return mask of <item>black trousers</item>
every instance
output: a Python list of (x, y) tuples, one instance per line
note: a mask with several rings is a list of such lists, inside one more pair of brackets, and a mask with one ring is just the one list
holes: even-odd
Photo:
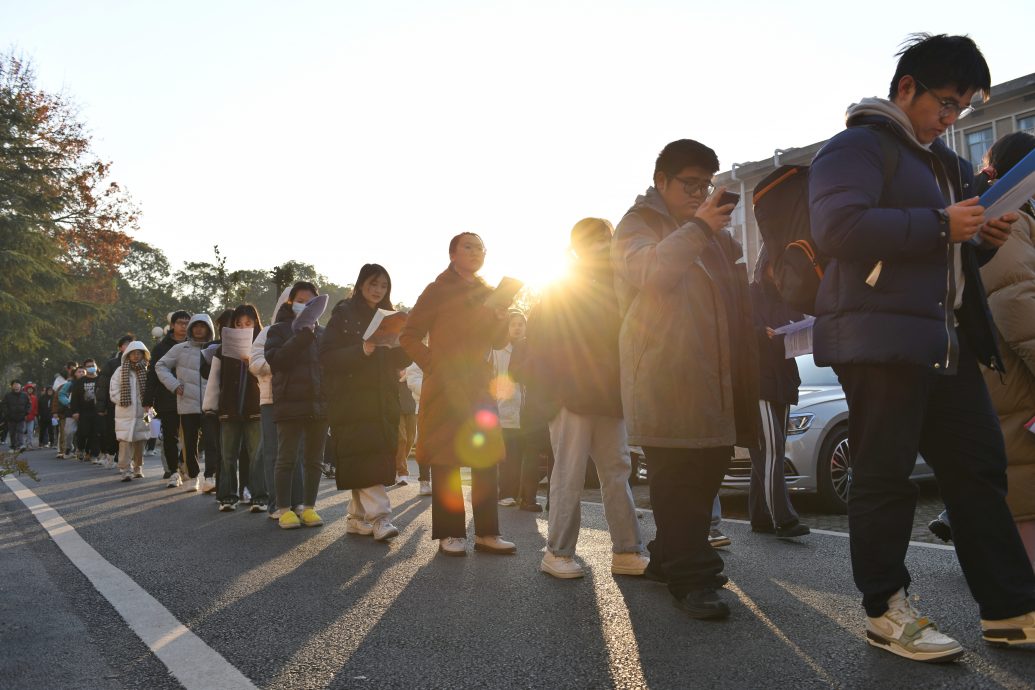
[(171, 410), (162, 410), (158, 413), (162, 428), (163, 455), (166, 463), (166, 472), (170, 474), (177, 472), (180, 461), (179, 441), (180, 427), (180, 419), (175, 409)]
[(205, 456), (204, 478), (213, 478), (221, 461), (221, 456), (219, 448), (219, 432), (218, 419), (213, 415), (199, 414), (184, 414), (179, 417), (184, 439), (184, 453), (189, 477), (194, 479), (201, 471), (198, 459), (199, 451), (204, 448)]
[[(466, 538), (467, 533), (465, 508), (459, 467), (440, 465), (431, 465), (432, 487), (432, 539), (443, 539), (449, 537)], [(471, 497), (475, 536), (493, 536), (499, 534), (497, 496), (497, 466), (493, 465), (487, 468), (471, 468), (472, 484)]]
[(90, 458), (95, 458), (99, 456), (100, 452), (100, 425), (99, 420), (103, 418), (99, 416), (92, 410), (88, 412), (83, 412), (79, 414), (76, 433), (76, 445), (80, 453), (85, 453), (85, 457)]
[(1007, 490), (1005, 449), (999, 422), (975, 359), (961, 334), (960, 363), (956, 375), (942, 375), (918, 365), (834, 365), (845, 392), (850, 412), (849, 441), (852, 452), (852, 480), (848, 504), (851, 557), (855, 583), (863, 595), (863, 605), (869, 617), (881, 616), (887, 609), (887, 599), (900, 588), (908, 588), (911, 580), (904, 563), (910, 537), (918, 489), (909, 479), (919, 451), (933, 469), (952, 524), (954, 546), (969, 587), (985, 620), (1008, 618), (1035, 610), (1035, 576), (1004, 498)]
[(116, 438), (115, 425), (115, 405), (109, 405), (105, 415), (98, 415), (98, 419), (100, 430), (100, 451), (114, 457), (117, 456), (119, 444)]
[(679, 599), (696, 590), (721, 588), (728, 580), (722, 573), (724, 566), (722, 559), (708, 541), (711, 522), (712, 505), (732, 456), (732, 446), (698, 449), (643, 447), (648, 469), (650, 497), (656, 524), (656, 537), (648, 544), (653, 568), (658, 568), (667, 579), (670, 592)]
[(517, 498), (521, 504), (528, 504), (536, 502), (539, 479), (538, 454), (535, 453), (527, 433), (519, 429), (506, 429), (502, 429), (506, 454), (499, 466), (499, 498)]
[(749, 517), (753, 525), (769, 527), (781, 527), (797, 522), (799, 517), (790, 501), (784, 473), (784, 464), (789, 405), (760, 399), (761, 426), (764, 443), (763, 448), (749, 448), (751, 463), (751, 475), (749, 489)]

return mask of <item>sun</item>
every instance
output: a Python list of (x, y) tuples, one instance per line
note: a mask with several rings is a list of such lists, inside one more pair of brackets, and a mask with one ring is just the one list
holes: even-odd
[(570, 260), (566, 247), (548, 248), (527, 245), (515, 247), (501, 256), (491, 272), (515, 278), (523, 282), (531, 292), (540, 293), (549, 286), (565, 278), (569, 274)]

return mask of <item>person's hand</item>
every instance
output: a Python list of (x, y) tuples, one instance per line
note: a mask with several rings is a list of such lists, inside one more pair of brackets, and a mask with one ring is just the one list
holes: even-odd
[(182, 384), (177, 387), (177, 388), (175, 392), (176, 395), (181, 396), (184, 394), (185, 388), (183, 384)]
[(736, 205), (728, 204), (721, 206), (717, 205), (722, 194), (726, 191), (726, 187), (719, 187), (708, 197), (701, 204), (693, 216), (705, 222), (714, 233), (718, 233), (730, 223), (731, 218), (731, 214)]
[(1019, 217), (1017, 213), (1008, 213), (997, 219), (986, 222), (981, 228), (979, 232), (982, 241), (997, 248), (1003, 246), (1010, 236), (1012, 224), (1017, 221)]
[(973, 236), (977, 234), (984, 223), (984, 208), (979, 205), (979, 197), (973, 197), (947, 207), (945, 211), (948, 215), (949, 220), (950, 242), (957, 243), (969, 241)]
[(79, 413), (75, 413), (72, 415), (72, 419), (76, 421), (80, 420), (79, 419)]
[(363, 349), (364, 355), (369, 356), (373, 354), (376, 349), (376, 345), (368, 341), (363, 341)]
[(765, 330), (766, 335), (769, 339), (773, 339), (777, 334), (776, 334), (775, 330), (769, 327), (766, 327)]

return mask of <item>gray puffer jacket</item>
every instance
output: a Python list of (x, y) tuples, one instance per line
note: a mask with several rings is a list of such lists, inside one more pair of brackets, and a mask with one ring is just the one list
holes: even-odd
[[(198, 314), (192, 317), (188, 325), (188, 339), (172, 347), (155, 365), (155, 370), (162, 385), (174, 394), (181, 384), (184, 388), (183, 394), (177, 397), (177, 414), (202, 414), (202, 406), (209, 369), (209, 365), (201, 351), (211, 343), (214, 331), (210, 317), (206, 314)], [(205, 323), (208, 328), (208, 334), (202, 339), (194, 339), (191, 334), (195, 323)]]

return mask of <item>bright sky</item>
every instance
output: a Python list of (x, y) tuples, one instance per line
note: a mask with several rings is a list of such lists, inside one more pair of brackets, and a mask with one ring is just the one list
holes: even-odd
[(410, 303), (447, 264), (449, 237), (465, 229), (482, 234), (489, 251), (483, 275), (493, 283), (505, 273), (536, 285), (560, 270), (571, 225), (586, 215), (617, 220), (649, 184), (655, 157), (665, 142), (688, 136), (715, 148), (722, 166), (770, 157), (773, 149), (807, 145), (841, 129), (846, 105), (864, 96), (887, 94), (898, 46), (909, 32), (968, 33), (981, 45), (997, 84), (1035, 71), (1026, 32), (1035, 22), (1035, 2), (998, 1), (987, 14), (975, 2), (813, 2), (563, 1), (467, 1), (179, 2), (175, 3), (0, 0), (0, 45), (34, 60), (43, 88), (65, 91), (79, 104), (101, 157), (114, 161), (114, 174), (143, 209), (139, 238), (163, 249), (175, 266), (188, 259), (211, 259), (211, 245), (219, 243), (233, 268), (267, 268), (291, 258), (311, 263), (337, 283), (353, 282), (363, 262), (384, 263), (394, 279), (393, 299)]

